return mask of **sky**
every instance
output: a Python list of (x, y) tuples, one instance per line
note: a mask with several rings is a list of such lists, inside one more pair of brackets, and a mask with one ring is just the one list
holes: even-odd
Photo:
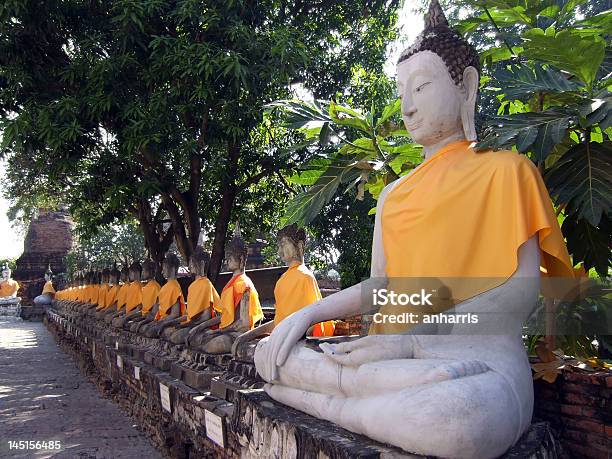
[[(385, 66), (385, 72), (390, 75), (394, 74), (395, 64), (403, 48), (413, 41), (421, 30), (423, 26), (423, 21), (421, 16), (416, 14), (413, 10), (417, 2), (406, 0), (399, 14), (400, 37), (398, 41), (390, 45), (387, 62)], [(11, 223), (6, 215), (10, 204), (2, 195), (2, 191), (0, 188), (0, 258), (15, 258), (22, 254), (24, 234), (21, 234), (20, 230), (12, 227)], [(4, 177), (6, 164), (0, 160), (0, 181)]]

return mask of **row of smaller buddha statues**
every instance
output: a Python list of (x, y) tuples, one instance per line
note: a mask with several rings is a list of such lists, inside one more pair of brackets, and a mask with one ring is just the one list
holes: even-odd
[[(294, 312), (321, 299), (321, 293), (314, 275), (304, 264), (305, 231), (292, 224), (280, 230), (277, 236), (278, 255), (288, 267), (275, 285), (275, 319), (265, 323), (257, 289), (245, 272), (248, 246), (237, 229), (226, 248), (226, 265), (232, 276), (219, 294), (207, 275), (211, 256), (200, 243), (190, 259), (189, 271), (196, 276), (189, 286), (185, 297), (177, 279), (179, 260), (175, 254), (169, 252), (163, 261), (162, 274), (167, 280), (162, 287), (155, 279), (156, 266), (153, 261), (136, 262), (119, 270), (116, 266), (98, 271), (78, 272), (69, 287), (55, 293), (45, 285), (44, 295), (53, 296), (56, 307), (92, 317), (109, 328), (124, 329), (148, 338), (157, 338), (207, 354), (235, 353), (240, 344), (268, 335), (285, 318)], [(313, 325), (307, 333), (313, 336), (334, 336), (335, 325), (333, 321)]]

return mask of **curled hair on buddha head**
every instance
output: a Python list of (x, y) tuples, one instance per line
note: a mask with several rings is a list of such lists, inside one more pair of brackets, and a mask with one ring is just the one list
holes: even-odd
[(246, 263), (248, 248), (246, 243), (242, 237), (240, 229), (238, 222), (237, 224), (232, 238), (227, 245), (225, 251), (227, 259), (232, 256), (237, 259), (242, 260), (243, 264)]
[(290, 238), (288, 239), (292, 240), (297, 246), (301, 241), (305, 246), (307, 237), (304, 229), (299, 227), (295, 224), (291, 224), (284, 227), (278, 231), (277, 236), (279, 240), (283, 237)]
[(463, 81), (463, 75), (466, 68), (473, 66), (480, 74), (480, 63), (478, 54), (475, 48), (464, 39), (460, 34), (450, 27), (438, 0), (431, 0), (429, 11), (425, 19), (425, 28), (413, 44), (401, 53), (398, 64), (423, 51), (433, 52), (443, 60), (455, 84), (460, 85)]

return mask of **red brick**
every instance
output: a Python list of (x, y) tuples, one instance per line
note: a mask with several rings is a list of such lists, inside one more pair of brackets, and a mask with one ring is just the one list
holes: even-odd
[(612, 439), (612, 425), (606, 425), (605, 428), (605, 434), (607, 437)]
[(609, 456), (607, 452), (593, 447), (582, 444), (577, 444), (573, 442), (566, 441), (562, 444), (573, 453), (571, 457), (586, 457), (590, 459), (609, 459)]
[(606, 378), (606, 385), (608, 388), (612, 388), (612, 375), (607, 377)]
[(598, 422), (583, 418), (579, 418), (569, 417), (563, 416), (563, 423), (575, 429), (581, 430), (586, 432), (595, 433), (604, 433), (604, 426), (603, 422)]

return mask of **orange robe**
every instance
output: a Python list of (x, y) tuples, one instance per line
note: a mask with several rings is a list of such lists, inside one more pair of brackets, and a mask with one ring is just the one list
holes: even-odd
[(47, 281), (44, 286), (43, 289), (42, 294), (49, 294), (53, 295), (57, 293), (56, 292), (51, 281)]
[(155, 320), (160, 320), (168, 316), (173, 305), (174, 305), (178, 302), (180, 306), (180, 315), (185, 314), (185, 303), (181, 288), (177, 280), (175, 279), (169, 279), (167, 283), (163, 286), (159, 292), (159, 306), (158, 311), (155, 317)]
[[(274, 322), (276, 326), (285, 318), (291, 314), (321, 299), (322, 297), (316, 279), (311, 271), (304, 264), (300, 264), (289, 267), (285, 273), (280, 277), (275, 286), (274, 292), (275, 300), (275, 313)], [(335, 321), (326, 321), (315, 325), (313, 331), (313, 336), (334, 336), (335, 326)]]
[[(434, 303), (433, 310), (437, 312), (502, 284), (515, 272), (518, 264), (517, 249), (531, 237), (536, 235), (541, 253), (541, 270), (544, 276), (573, 278), (573, 269), (549, 196), (538, 170), (528, 158), (511, 151), (489, 152), (475, 152), (468, 141), (452, 142), (437, 152), (391, 190), (383, 205), (381, 215), (382, 240), (386, 262), (387, 288), (398, 293), (402, 291), (401, 285), (410, 280), (433, 279), (447, 287), (449, 301), (442, 301), (438, 309)], [(387, 333), (405, 330), (406, 325), (373, 323), (370, 333)], [(407, 313), (406, 306), (383, 307), (379, 311), (384, 314)]]
[(219, 305), (221, 300), (216, 290), (208, 278), (198, 276), (190, 285), (188, 289), (187, 304), (187, 318), (183, 323), (189, 322), (197, 315), (209, 309), (214, 308), (215, 305)]
[(106, 295), (109, 289), (109, 285), (105, 283), (100, 286), (99, 291), (97, 305), (96, 310), (100, 310), (104, 308), (106, 304)]
[(104, 306), (104, 310), (105, 309), (112, 307), (117, 301), (117, 297), (120, 289), (120, 285), (113, 285), (108, 287), (108, 289), (105, 296)]
[(142, 289), (142, 307), (141, 314), (144, 316), (150, 312), (154, 305), (158, 300), (159, 291), (161, 290), (159, 283), (155, 280), (150, 280)]
[(257, 291), (250, 278), (243, 273), (233, 276), (223, 289), (220, 298), (219, 306), (213, 310), (222, 314), (221, 321), (218, 328), (222, 329), (232, 324), (235, 319), (235, 311), (239, 304), (247, 288), (250, 288), (249, 301), (249, 306), (250, 328), (252, 329), (255, 323), (263, 318), (263, 312), (261, 308)]
[(142, 285), (140, 281), (135, 281), (130, 284), (127, 291), (126, 306), (126, 314), (134, 310), (137, 306), (142, 304), (143, 299), (142, 294)]
[(117, 311), (121, 310), (126, 304), (127, 300), (127, 294), (130, 284), (131, 283), (125, 283), (121, 285), (120, 284), (119, 289), (117, 295)]
[(7, 279), (9, 280), (0, 282), (0, 297), (9, 297), (17, 293), (20, 287), (16, 281), (12, 279)]

